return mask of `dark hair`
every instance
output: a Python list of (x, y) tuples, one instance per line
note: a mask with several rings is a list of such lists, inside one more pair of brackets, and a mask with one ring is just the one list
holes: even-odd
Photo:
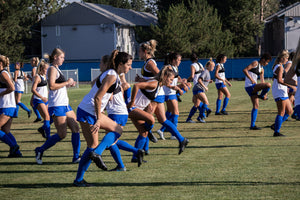
[(197, 57), (196, 53), (192, 53), (191, 56), (190, 60), (193, 62), (197, 62), (198, 60), (198, 55)]
[(294, 51), (290, 53), (289, 56), (289, 60), (292, 61), (295, 55), (295, 52)]
[(171, 65), (172, 61), (175, 60), (180, 56), (182, 56), (178, 53), (174, 52), (170, 53), (169, 53), (166, 55), (164, 65)]
[(227, 56), (224, 54), (219, 54), (216, 58), (216, 63), (220, 63), (223, 58)]
[(111, 53), (108, 65), (108, 68), (106, 69), (114, 69), (116, 72), (120, 63), (124, 64), (128, 62), (128, 60), (132, 60), (132, 56), (129, 54), (125, 52), (120, 52), (117, 50), (115, 50)]
[(265, 52), (267, 53), (262, 54), (260, 60), (264, 59), (265, 61), (270, 60), (271, 62), (272, 58), (270, 54), (270, 53)]

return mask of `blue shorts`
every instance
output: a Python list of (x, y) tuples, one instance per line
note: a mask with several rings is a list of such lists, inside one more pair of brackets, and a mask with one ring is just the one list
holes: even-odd
[(288, 89), (288, 93), (293, 93), (295, 91), (290, 87), (288, 87), (289, 91)]
[(123, 115), (113, 114), (109, 114), (108, 117), (110, 118), (118, 124), (122, 126), (125, 126), (127, 122), (128, 118), (128, 115)]
[(226, 86), (223, 82), (221, 83), (217, 83), (215, 84), (217, 89), (219, 90), (219, 89), (227, 87)]
[(157, 102), (158, 103), (164, 103), (165, 99), (165, 95), (159, 95), (161, 96), (157, 96), (153, 101)]
[(194, 91), (193, 89), (193, 95), (197, 95), (197, 94), (205, 92), (201, 89), (196, 90)]
[(245, 89), (249, 96), (258, 95), (258, 92), (254, 94), (253, 91), (256, 84), (251, 85), (253, 86), (245, 87)]
[(279, 97), (275, 99), (276, 102), (282, 100), (282, 101), (285, 100), (289, 99), (289, 97)]
[(66, 113), (73, 110), (72, 109), (69, 104), (68, 106), (67, 106), (61, 106), (49, 107), (48, 109), (50, 117), (51, 116), (66, 116)]
[(17, 114), (17, 109), (13, 107), (9, 108), (0, 108), (0, 115), (3, 114), (7, 116), (9, 116), (15, 118), (16, 118), (18, 113)]
[(40, 99), (33, 99), (32, 104), (33, 102), (33, 108), (36, 109), (39, 104), (43, 104), (48, 105), (48, 100), (46, 103)]
[(15, 91), (15, 93), (22, 93), (23, 95), (24, 91)]
[(82, 122), (86, 122), (91, 125), (94, 125), (96, 121), (97, 121), (96, 116), (92, 115), (89, 113), (85, 111), (78, 107), (77, 110), (77, 121)]
[(175, 94), (171, 94), (173, 95), (166, 95), (165, 97), (165, 101), (170, 100), (177, 100), (177, 95)]

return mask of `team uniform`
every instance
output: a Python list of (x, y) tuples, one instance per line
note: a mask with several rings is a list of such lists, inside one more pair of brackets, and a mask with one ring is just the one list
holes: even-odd
[[(11, 92), (0, 97), (0, 115), (5, 115), (11, 117), (16, 117), (17, 113), (14, 92)], [(10, 148), (10, 152), (8, 156), (9, 157), (22, 157), (22, 155), (17, 144), (16, 140), (13, 135), (9, 132), (10, 133), (5, 133), (4, 131), (0, 130), (0, 140), (7, 144)], [(8, 86), (7, 86), (5, 82), (0, 81), (0, 92), (2, 92), (6, 90)], [(10, 78), (11, 78), (10, 74), (7, 70), (3, 69), (5, 70), (0, 71), (0, 74), (6, 73), (9, 77)]]
[(141, 70), (141, 74), (145, 80), (155, 79), (154, 78), (155, 75), (150, 71), (146, 69), (146, 67), (149, 61), (155, 62), (154, 63), (157, 67), (157, 64), (155, 60), (151, 58), (149, 59), (147, 59), (145, 63), (144, 64), (144, 65)]
[[(298, 88), (295, 94), (295, 109), (296, 119), (300, 120), (300, 91)], [(297, 66), (296, 64), (295, 69), (295, 73), (297, 77), (297, 83), (300, 83), (300, 66)], [(300, 63), (297, 64), (300, 65)]]
[[(225, 75), (225, 69), (224, 64), (217, 63), (216, 66), (216, 68), (219, 64), (220, 68), (218, 72), (218, 76), (222, 79), (221, 80), (217, 79), (215, 79), (215, 83), (217, 90), (221, 90), (219, 89), (224, 88), (227, 86), (224, 83), (226, 78)], [(229, 98), (227, 97), (225, 97), (223, 102), (223, 106), (221, 111), (222, 113), (226, 111), (225, 110), (228, 104), (229, 100)], [(220, 111), (219, 111), (221, 107), (221, 101), (222, 101), (221, 99), (217, 99), (216, 104), (216, 110), (215, 114), (219, 114)]]
[[(41, 117), (40, 113), (39, 113), (38, 109), (33, 107), (33, 110), (37, 117), (37, 119), (33, 122), (37, 122), (42, 120)], [(32, 71), (34, 71), (34, 68), (36, 73), (37, 71), (37, 67), (33, 67)], [(33, 73), (31, 75), (33, 80), (34, 75), (33, 77)]]
[[(56, 90), (50, 90), (49, 92), (48, 105), (48, 109), (50, 117), (53, 117), (66, 116), (66, 113), (72, 111), (72, 109), (70, 105), (69, 104), (69, 100), (66, 86), (63, 87)], [(58, 142), (62, 140), (58, 134), (55, 134), (50, 137), (47, 140), (42, 146), (35, 149), (37, 162), (38, 164), (42, 164), (41, 159), (43, 152), (53, 146)], [(75, 162), (80, 159), (79, 155), (80, 151), (80, 134), (78, 133), (72, 133), (72, 138), (71, 138), (73, 149), (73, 162)], [(51, 68), (55, 68), (55, 70), (57, 70), (55, 83), (62, 83), (67, 81), (64, 76), (60, 69), (53, 66), (52, 66), (48, 68), (47, 75)]]
[[(25, 76), (23, 71), (21, 70), (17, 70), (15, 71), (19, 71), (16, 82), (15, 83), (15, 93), (19, 93), (23, 94), (25, 89), (24, 82), (24, 80)], [(17, 112), (16, 110), (17, 117), (18, 115), (19, 106), (23, 109), (28, 113), (28, 117), (30, 117), (31, 113), (30, 109), (28, 109), (26, 105), (21, 102), (19, 102), (16, 106)]]

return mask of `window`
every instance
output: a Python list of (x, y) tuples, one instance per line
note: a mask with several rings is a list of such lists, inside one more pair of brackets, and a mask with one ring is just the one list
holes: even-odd
[(58, 26), (60, 25), (56, 26), (56, 36), (60, 36), (60, 26)]

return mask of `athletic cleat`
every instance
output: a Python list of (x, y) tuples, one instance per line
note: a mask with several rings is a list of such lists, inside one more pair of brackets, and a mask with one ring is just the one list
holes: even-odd
[[(134, 163), (138, 163), (138, 159), (136, 158), (132, 158), (131, 162)], [(146, 160), (142, 160), (143, 163), (147, 163), (147, 161)]]
[(187, 118), (186, 123), (197, 123), (191, 119), (188, 119)]
[(149, 140), (153, 142), (153, 143), (157, 143), (158, 140), (151, 131), (148, 131), (148, 136)]
[(126, 171), (126, 167), (122, 168), (117, 166), (116, 168), (109, 170), (110, 171), (115, 171), (119, 172)]
[(223, 115), (219, 112), (216, 112), (215, 115)]
[(145, 155), (149, 155), (150, 154), (149, 151), (145, 151)]
[(179, 148), (179, 153), (178, 154), (180, 155), (182, 153), (189, 142), (190, 141), (186, 138), (184, 138), (184, 139), (181, 143), (180, 141)]
[(199, 118), (198, 116), (197, 121), (200, 123), (206, 123), (206, 122), (203, 118)]
[(35, 155), (37, 164), (42, 165), (42, 160), (43, 152), (38, 151), (38, 148), (36, 148), (35, 151), (36, 157)]
[(77, 157), (79, 158), (73, 158), (72, 163), (74, 163), (75, 164), (80, 162), (81, 158), (82, 157)]
[(80, 187), (90, 187), (94, 185), (87, 183), (84, 179), (80, 181), (78, 181), (74, 180), (73, 185), (73, 186)]
[(178, 139), (174, 136), (172, 136), (171, 135), (170, 140), (176, 140)]
[(159, 135), (162, 140), (165, 140), (164, 134), (165, 133), (160, 130), (157, 130), (158, 135)]
[(228, 115), (228, 112), (224, 110), (225, 111), (221, 111), (222, 114), (224, 115)]
[(41, 118), (38, 118), (32, 122), (36, 123), (42, 121), (42, 119)]
[(140, 167), (143, 161), (144, 151), (144, 150), (139, 149), (136, 158), (137, 156), (138, 167)]
[(44, 127), (40, 127), (39, 129), (38, 127), (38, 131), (42, 136), (42, 137), (47, 139), (47, 137), (44, 129), (42, 128)]
[(209, 117), (210, 113), (212, 112), (211, 109), (207, 109), (209, 110), (206, 110), (206, 117)]
[(177, 98), (178, 102), (182, 102), (181, 98), (179, 97), (181, 96), (177, 96)]
[(17, 154), (17, 152), (19, 149), (19, 145), (16, 144), (15, 146), (11, 147), (10, 148), (9, 154), (8, 157), (12, 157), (12, 156)]
[(27, 114), (28, 114), (28, 118), (32, 117), (31, 116), (32, 112), (30, 109)]
[(256, 126), (252, 126), (254, 127), (250, 127), (250, 130), (261, 130), (261, 128)]
[(273, 130), (275, 130), (275, 124), (276, 123), (272, 124), (270, 128)]
[(286, 136), (278, 132), (274, 132), (273, 137), (284, 137)]
[(91, 151), (89, 155), (92, 161), (93, 159), (94, 163), (98, 166), (97, 167), (105, 171), (107, 170), (107, 167), (102, 159), (101, 155), (98, 154), (93, 151)]

